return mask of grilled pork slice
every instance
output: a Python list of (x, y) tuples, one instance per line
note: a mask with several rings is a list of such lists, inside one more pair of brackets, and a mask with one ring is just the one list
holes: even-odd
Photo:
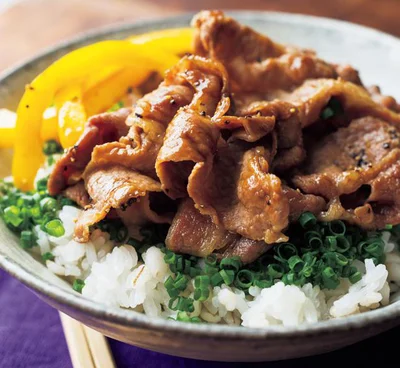
[(399, 198), (400, 188), (400, 132), (394, 126), (379, 119), (371, 117), (366, 117), (352, 121), (348, 127), (340, 129), (311, 146), (307, 152), (308, 157), (300, 173), (293, 177), (293, 183), (306, 193), (324, 197), (329, 203), (328, 211), (321, 216), (326, 220), (343, 219), (357, 224), (365, 228), (381, 228), (388, 224), (396, 224), (400, 222)]
[(196, 209), (192, 200), (188, 198), (181, 203), (170, 228), (166, 240), (166, 244), (168, 248), (175, 252), (195, 255), (200, 257), (204, 257), (216, 251), (218, 255), (224, 257), (239, 256), (244, 263), (250, 263), (268, 250), (271, 246), (262, 241), (256, 241), (244, 238), (234, 233), (226, 231), (224, 228), (214, 224), (209, 216), (203, 215)]
[(57, 195), (68, 186), (78, 183), (82, 178), (82, 174), (90, 160), (92, 152), (95, 146), (108, 142), (117, 140), (128, 133), (129, 128), (125, 121), (132, 110), (128, 108), (124, 108), (115, 112), (99, 114), (94, 116), (89, 119), (81, 136), (76, 145), (68, 149), (56, 164), (49, 178), (48, 185), (48, 190), (51, 195)]

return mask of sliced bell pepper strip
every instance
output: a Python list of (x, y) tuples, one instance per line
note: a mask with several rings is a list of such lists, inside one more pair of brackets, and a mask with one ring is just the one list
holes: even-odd
[[(169, 29), (150, 32), (143, 34), (131, 36), (126, 39), (133, 43), (146, 45), (178, 56), (188, 52), (192, 52), (193, 48), (192, 44), (194, 32), (191, 28), (175, 28), (173, 29)], [(109, 78), (122, 68), (118, 66), (112, 66), (108, 68), (103, 68), (96, 71), (89, 75), (82, 88), (84, 92), (96, 86), (104, 80)]]
[(172, 28), (174, 29), (169, 29), (151, 32), (139, 35), (135, 35), (128, 38), (129, 41), (135, 44), (145, 44), (152, 47), (177, 55), (182, 55), (189, 52), (193, 52), (193, 46), (194, 30), (191, 28)]
[(58, 118), (58, 134), (62, 147), (65, 148), (71, 147), (77, 142), (83, 131), (85, 123), (87, 119), (86, 111), (84, 107), (80, 101), (66, 101), (63, 106), (59, 109)]
[[(108, 68), (97, 71), (93, 75), (89, 75), (82, 88), (84, 92), (82, 100), (82, 104), (77, 103), (64, 105), (63, 112), (63, 116), (58, 118), (59, 128), (58, 132), (61, 145), (65, 148), (69, 147), (75, 144), (84, 127), (85, 120), (83, 120), (84, 116), (90, 116), (97, 114), (106, 110), (125, 95), (128, 86), (136, 86), (144, 82), (150, 71), (147, 66), (143, 65), (135, 68), (123, 68), (112, 66)], [(193, 31), (189, 28), (173, 29), (152, 32), (130, 38), (130, 42), (137, 44), (143, 44), (175, 54), (181, 54), (190, 50)], [(68, 137), (64, 136), (68, 133)]]
[(17, 117), (15, 113), (9, 110), (5, 109), (0, 109), (0, 148), (8, 148), (12, 147), (15, 140), (15, 131), (16, 119)]
[(114, 65), (118, 65), (122, 67), (145, 65), (152, 69), (162, 71), (171, 67), (179, 60), (176, 56), (156, 50), (145, 45), (138, 45), (125, 41), (103, 41), (74, 51), (66, 55), (51, 65), (28, 85), (18, 107), (17, 114), (16, 135), (18, 139), (15, 143), (12, 171), (15, 185), (22, 190), (28, 190), (33, 188), (33, 181), (37, 171), (43, 161), (43, 156), (40, 137), (42, 117), (45, 109), (50, 105), (55, 94), (62, 88), (68, 85), (81, 84), (83, 79), (90, 73), (94, 65), (105, 68)]
[[(122, 70), (120, 66), (113, 65), (107, 68), (102, 68), (90, 74), (85, 80), (82, 85), (82, 89), (85, 93), (84, 103), (88, 116), (102, 112), (114, 103), (124, 96), (120, 91), (124, 90), (124, 86), (120, 82), (125, 76), (129, 82), (127, 85), (135, 86), (141, 83), (144, 79), (141, 74), (139, 79), (136, 74), (131, 78), (131, 72)], [(190, 28), (176, 28), (151, 32), (144, 34), (132, 36), (127, 39), (134, 44), (144, 44), (159, 48), (163, 50), (177, 55), (192, 51), (192, 46), (193, 30)], [(54, 105), (44, 111), (41, 133), (41, 140), (42, 142), (52, 139), (58, 139), (58, 119), (57, 114), (58, 110)], [(13, 127), (2, 127), (0, 123), (0, 147), (12, 147), (14, 143), (15, 132)], [(97, 104), (94, 100), (99, 94), (99, 100)], [(98, 87), (106, 89), (99, 92)], [(111, 89), (115, 95), (108, 93)], [(116, 86), (116, 90), (111, 88)], [(135, 73), (139, 72), (136, 68)], [(114, 76), (117, 80), (113, 81)]]
[(56, 106), (52, 106), (44, 110), (42, 123), (40, 136), (41, 138), (41, 142), (43, 142), (54, 139), (58, 141), (58, 111)]
[(100, 82), (99, 84), (83, 93), (82, 102), (85, 107), (87, 115), (90, 116), (103, 112), (110, 108), (114, 103), (121, 99), (126, 95), (128, 87), (133, 86), (131, 87), (137, 86), (144, 82), (151, 72), (146, 65), (141, 65), (134, 68), (125, 68), (118, 71), (108, 78)]

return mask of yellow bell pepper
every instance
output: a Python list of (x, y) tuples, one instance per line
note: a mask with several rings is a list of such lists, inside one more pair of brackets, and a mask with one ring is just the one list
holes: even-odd
[(193, 52), (193, 45), (194, 29), (190, 28), (173, 28), (175, 29), (170, 29), (155, 31), (139, 35), (135, 35), (128, 38), (129, 41), (135, 44), (145, 44), (156, 49), (160, 49), (167, 52), (177, 55), (182, 55), (189, 52)]
[(43, 157), (40, 137), (43, 112), (51, 104), (54, 97), (59, 90), (68, 85), (81, 85), (83, 80), (93, 71), (93, 65), (106, 68), (115, 65), (122, 67), (137, 67), (144, 64), (150, 69), (162, 71), (171, 67), (179, 60), (176, 56), (156, 50), (145, 45), (138, 45), (125, 41), (103, 41), (74, 51), (66, 55), (51, 65), (28, 85), (18, 107), (17, 114), (16, 135), (18, 139), (15, 143), (15, 150), (12, 169), (15, 185), (22, 190), (32, 189), (34, 178), (38, 169), (43, 161)]
[(126, 95), (128, 86), (137, 86), (144, 82), (150, 73), (148, 66), (144, 65), (139, 65), (135, 68), (124, 68), (119, 70), (109, 77), (90, 89), (83, 93), (82, 102), (85, 107), (87, 115), (90, 116), (103, 112), (110, 108), (113, 104), (123, 98)]
[(16, 114), (10, 110), (4, 109), (0, 109), (0, 147), (7, 148), (12, 147), (15, 140), (15, 132), (16, 118)]
[[(150, 72), (148, 66), (144, 65), (140, 65), (134, 69), (129, 67), (123, 68), (116, 66), (94, 70), (85, 80), (82, 85), (83, 96), (81, 103), (67, 104), (64, 108), (64, 113), (67, 108), (68, 113), (58, 119), (59, 128), (58, 133), (59, 140), (63, 147), (66, 148), (76, 143), (74, 140), (78, 138), (83, 129), (84, 121), (82, 120), (83, 116), (91, 116), (105, 111), (117, 101), (124, 97), (128, 86), (137, 86), (144, 82)], [(191, 50), (191, 42), (193, 35), (193, 31), (189, 28), (182, 28), (180, 29), (171, 29), (152, 32), (129, 38), (129, 41), (135, 44), (145, 45), (166, 51), (173, 54), (182, 54)], [(59, 109), (64, 101), (70, 100), (74, 93), (69, 96), (64, 93), (57, 93), (60, 103), (56, 103)], [(42, 138), (45, 136), (49, 138), (54, 135), (54, 129), (50, 131), (49, 121), (43, 121), (43, 126), (47, 126), (45, 132), (50, 134), (42, 134)], [(68, 137), (62, 134), (68, 131)], [(68, 129), (64, 128), (68, 125)]]
[[(175, 28), (173, 29), (169, 29), (150, 32), (143, 34), (131, 36), (126, 39), (135, 44), (147, 45), (148, 46), (158, 50), (180, 56), (185, 53), (194, 51), (192, 43), (194, 31), (190, 28)], [(82, 87), (83, 91), (89, 90), (95, 87), (104, 80), (110, 78), (122, 69), (118, 66), (112, 66), (108, 68), (102, 68), (98, 70), (93, 70), (92, 74), (88, 76)]]
[(52, 139), (57, 140), (58, 138), (58, 111), (56, 106), (52, 106), (44, 110), (42, 123), (40, 136), (41, 138), (41, 142), (44, 142)]
[(80, 101), (67, 101), (60, 109), (58, 115), (58, 133), (62, 147), (67, 148), (72, 146), (76, 143), (83, 132), (85, 123), (87, 119), (87, 116), (84, 107)]

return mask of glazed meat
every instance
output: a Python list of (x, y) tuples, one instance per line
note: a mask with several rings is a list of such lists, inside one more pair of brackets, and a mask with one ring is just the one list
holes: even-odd
[[(89, 227), (105, 218), (111, 209), (126, 209), (138, 202), (146, 201), (148, 208), (149, 206), (147, 196), (152, 192), (161, 192), (161, 187), (160, 183), (151, 178), (134, 171), (129, 170), (122, 166), (116, 166), (112, 165), (104, 168), (93, 171), (90, 175), (87, 175), (85, 180), (86, 188), (91, 199), (91, 204), (85, 208), (85, 210), (76, 223), (75, 232), (76, 239), (81, 242), (86, 242), (89, 238)], [(144, 210), (139, 207), (142, 210), (136, 222), (142, 224), (149, 220), (146, 216), (151, 209)], [(156, 215), (151, 213), (151, 218), (153, 222), (167, 222), (161, 220), (155, 221)]]
[(127, 134), (129, 128), (125, 121), (132, 110), (125, 108), (116, 112), (97, 115), (90, 118), (85, 127), (83, 134), (75, 145), (69, 149), (56, 164), (50, 176), (48, 184), (48, 190), (51, 195), (59, 194), (62, 190), (69, 186), (79, 182), (82, 178), (82, 173), (90, 161), (93, 149), (98, 145), (101, 145), (107, 142), (114, 141)]
[(277, 89), (290, 90), (299, 85), (307, 79), (316, 78), (347, 78), (351, 81), (359, 82), (358, 73), (350, 72), (351, 68), (336, 70), (335, 66), (318, 59), (312, 51), (283, 46), (256, 32), (250, 28), (240, 24), (233, 19), (224, 15), (222, 11), (203, 11), (193, 18), (192, 24), (196, 29), (195, 44), (195, 53), (222, 62), (226, 67), (230, 76), (233, 88), (241, 92), (269, 92)]
[(226, 231), (224, 228), (214, 224), (209, 216), (203, 215), (196, 209), (192, 200), (187, 197), (181, 204), (169, 230), (166, 240), (166, 244), (168, 248), (176, 252), (183, 253), (189, 253), (197, 256), (204, 257), (216, 250), (219, 256), (225, 257), (240, 256), (243, 263), (250, 263), (256, 259), (271, 247), (264, 242), (248, 239), (231, 232)]
[(322, 196), (329, 201), (328, 211), (324, 216), (327, 220), (344, 219), (369, 228), (382, 228), (388, 223), (398, 223), (400, 219), (399, 210), (397, 206), (398, 198), (400, 143), (398, 130), (388, 123), (376, 118), (367, 117), (352, 121), (350, 125), (327, 136), (308, 151), (308, 158), (304, 165), (303, 173), (293, 176), (293, 183), (306, 193)]
[(64, 196), (70, 199), (81, 207), (84, 208), (89, 205), (91, 200), (87, 192), (85, 187), (85, 183), (83, 181), (79, 181), (78, 183), (68, 187), (63, 192)]
[(205, 11), (194, 17), (192, 24), (195, 29), (194, 54), (185, 56), (166, 73), (161, 83), (135, 102), (133, 107), (113, 113), (101, 114), (90, 119), (77, 145), (67, 151), (57, 163), (49, 181), (49, 192), (54, 195), (63, 193), (84, 208), (75, 230), (75, 238), (82, 243), (88, 241), (91, 227), (108, 216), (119, 216), (128, 227), (137, 227), (150, 222), (171, 224), (166, 241), (167, 247), (173, 251), (204, 257), (213, 253), (220, 257), (239, 256), (245, 264), (252, 262), (275, 244), (288, 241), (287, 228), (305, 212), (311, 212), (321, 220), (328, 221), (342, 219), (367, 229), (375, 229), (400, 223), (400, 107), (392, 97), (384, 96), (377, 87), (368, 88), (363, 85), (357, 71), (348, 65), (337, 65), (323, 61), (312, 51), (281, 45), (226, 16), (221, 11)]

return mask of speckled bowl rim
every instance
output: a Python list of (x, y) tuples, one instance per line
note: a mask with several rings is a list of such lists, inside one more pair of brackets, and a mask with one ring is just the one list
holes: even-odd
[[(370, 327), (386, 322), (400, 322), (400, 301), (383, 308), (347, 317), (294, 327), (288, 326), (271, 326), (267, 328), (259, 329), (234, 326), (207, 324), (189, 324), (156, 318), (151, 318), (143, 314), (131, 310), (108, 307), (90, 300), (71, 290), (66, 290), (39, 278), (28, 269), (19, 265), (12, 259), (0, 254), (0, 266), (13, 276), (32, 289), (72, 309), (91, 315), (104, 321), (130, 327), (142, 328), (155, 331), (169, 331), (189, 336), (219, 338), (234, 340), (248, 339), (253, 340), (263, 340), (267, 338), (282, 339), (293, 337), (299, 338), (322, 334), (332, 334), (339, 331), (349, 331), (364, 327)], [(307, 25), (320, 26), (334, 30), (338, 29), (365, 34), (381, 43), (388, 44), (400, 50), (400, 39), (385, 33), (366, 27), (342, 21), (312, 16), (279, 12), (245, 11), (227, 11), (233, 17), (238, 16), (255, 20), (264, 20), (273, 19), (287, 22), (301, 26)], [(186, 13), (178, 16), (110, 26), (85, 33), (47, 49), (43, 52), (27, 61), (8, 69), (0, 75), (0, 85), (20, 70), (38, 62), (43, 58), (57, 50), (61, 50), (69, 47), (76, 43), (111, 34), (115, 32), (151, 27), (159, 29), (166, 25), (170, 27), (177, 23), (189, 22), (194, 13)]]

